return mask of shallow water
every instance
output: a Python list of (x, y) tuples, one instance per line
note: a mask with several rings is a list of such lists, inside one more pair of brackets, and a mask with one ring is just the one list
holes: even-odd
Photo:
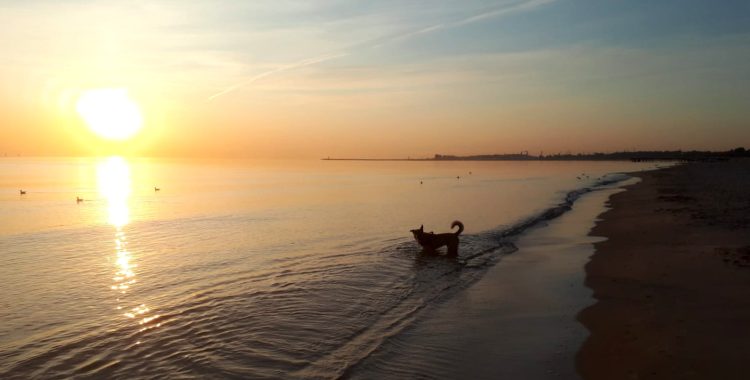
[(570, 211), (553, 220), (545, 221), (527, 231), (515, 241), (519, 251), (502, 259), (501, 264), (489, 268), (479, 281), (444, 302), (429, 306), (418, 321), (384, 344), (350, 370), (353, 379), (427, 378), (434, 379), (580, 379), (575, 366), (575, 357), (589, 332), (577, 320), (578, 313), (595, 301), (585, 283), (586, 274), (583, 268), (595, 250), (593, 243), (606, 239), (588, 235), (610, 196), (622, 190), (621, 186), (638, 183), (637, 177), (608, 186), (601, 186), (577, 199)]
[[(568, 193), (622, 177), (604, 174), (648, 168), (653, 165), (624, 162), (357, 162), (335, 161), (190, 161), (110, 158), (94, 159), (13, 159), (0, 161), (0, 378), (68, 378), (72, 375), (117, 378), (185, 377), (330, 378), (347, 374), (357, 363), (415, 322), (426, 306), (446, 299), (480, 278), (487, 268), (515, 249), (512, 240), (542, 216), (556, 216), (579, 193)], [(466, 224), (459, 259), (422, 254), (407, 231), (424, 223), (427, 231), (446, 232), (454, 218)]]

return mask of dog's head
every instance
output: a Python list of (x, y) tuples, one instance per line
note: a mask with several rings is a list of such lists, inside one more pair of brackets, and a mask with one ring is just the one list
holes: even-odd
[(415, 239), (419, 240), (419, 238), (423, 233), (424, 235), (424, 229), (422, 224), (419, 229), (414, 229), (410, 230), (414, 236)]

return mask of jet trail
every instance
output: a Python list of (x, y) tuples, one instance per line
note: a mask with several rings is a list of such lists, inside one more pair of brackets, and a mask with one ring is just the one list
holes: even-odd
[(309, 66), (351, 55), (354, 51), (379, 47), (387, 44), (421, 35), (435, 32), (441, 30), (458, 27), (489, 19), (503, 16), (515, 12), (532, 10), (557, 0), (530, 0), (511, 5), (497, 8), (462, 19), (447, 23), (442, 23), (424, 27), (411, 31), (394, 35), (381, 37), (377, 39), (365, 41), (351, 46), (340, 51), (326, 55), (305, 59), (291, 64), (283, 65), (271, 70), (258, 74), (243, 81), (230, 86), (223, 90), (208, 97), (207, 101), (210, 102), (219, 97), (262, 79), (272, 75), (299, 68)]

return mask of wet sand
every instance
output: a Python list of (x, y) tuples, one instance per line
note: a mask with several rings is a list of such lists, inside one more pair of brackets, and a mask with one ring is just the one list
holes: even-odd
[(527, 232), (517, 241), (518, 251), (503, 258), (499, 264), (491, 268), (479, 281), (450, 299), (426, 311), (426, 318), (392, 340), (389, 344), (359, 365), (350, 378), (517, 379), (577, 379), (575, 355), (588, 334), (586, 329), (575, 319), (580, 310), (593, 303), (590, 290), (584, 286), (585, 275), (582, 269), (594, 251), (594, 243), (603, 239), (588, 234), (608, 197), (620, 189), (610, 188), (583, 195), (567, 213)]
[(748, 379), (750, 371), (750, 160), (735, 160), (730, 162), (695, 163), (639, 174), (643, 181), (610, 198), (611, 208), (592, 231), (592, 236), (604, 236), (609, 239), (595, 244), (596, 252), (586, 266), (586, 285), (592, 289), (597, 302), (580, 313), (579, 319), (591, 333), (578, 354), (576, 364), (584, 379)]

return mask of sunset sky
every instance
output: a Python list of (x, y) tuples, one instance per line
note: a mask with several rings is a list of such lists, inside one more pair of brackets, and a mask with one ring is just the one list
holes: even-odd
[[(750, 144), (750, 1), (655, 0), (371, 1), (314, 0), (308, 1), (101, 1), (3, 0), (0, 7), (0, 155), (94, 155), (116, 153), (151, 156), (235, 156), (264, 158), (375, 157), (416, 157), (449, 154), (582, 152), (642, 149), (727, 149)], [(76, 109), (78, 99), (89, 89), (120, 89), (139, 107), (144, 124), (131, 139), (109, 142), (91, 132)]]

